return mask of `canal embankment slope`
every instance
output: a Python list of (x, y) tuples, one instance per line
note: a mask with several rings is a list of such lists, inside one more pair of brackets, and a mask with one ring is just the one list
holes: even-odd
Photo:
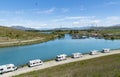
[(0, 76), (5, 77), (10, 77), (21, 74), (26, 73), (33, 71), (35, 71), (48, 68), (51, 67), (65, 64), (73, 62), (81, 61), (95, 58), (104, 56), (116, 54), (120, 54), (120, 50), (113, 50), (109, 53), (100, 53), (96, 55), (91, 55), (87, 54), (83, 55), (83, 57), (75, 59), (68, 57), (70, 58), (66, 58), (68, 59), (63, 61), (57, 62), (55, 60), (47, 61), (49, 62), (44, 62), (44, 64), (42, 65), (30, 68), (26, 66), (27, 67), (19, 68), (18, 70), (11, 72), (6, 73)]
[(39, 43), (45, 42), (56, 38), (56, 35), (51, 34), (47, 34), (38, 32), (33, 32), (22, 30), (12, 29), (14, 28), (0, 26), (0, 47), (4, 47), (17, 46), (27, 45)]

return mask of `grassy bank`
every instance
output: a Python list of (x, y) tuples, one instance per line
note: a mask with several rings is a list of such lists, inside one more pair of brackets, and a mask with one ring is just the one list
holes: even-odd
[(34, 71), (29, 73), (23, 74), (16, 76), (13, 77), (120, 77), (120, 54), (116, 54), (118, 55), (113, 55), (97, 58), (96, 58), (88, 60), (80, 61), (66, 64), (53, 67), (37, 71)]
[[(4, 47), (15, 46), (28, 45), (33, 44), (40, 43), (55, 39), (56, 38), (58, 37), (54, 34), (47, 34), (35, 32), (31, 32), (20, 30), (14, 29), (7, 27), (0, 26), (0, 47)], [(33, 40), (34, 41), (29, 41), (29, 40)], [(25, 41), (27, 42), (22, 42)]]

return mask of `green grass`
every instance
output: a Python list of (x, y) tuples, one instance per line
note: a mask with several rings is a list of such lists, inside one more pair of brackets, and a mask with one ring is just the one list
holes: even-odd
[(13, 77), (120, 77), (120, 54), (116, 54), (118, 55), (113, 55), (97, 58), (96, 58), (88, 60), (80, 61), (66, 64), (53, 67), (37, 71), (35, 71), (23, 74), (16, 76)]
[[(43, 38), (49, 36), (48, 34), (39, 33), (35, 32), (30, 32), (19, 30), (6, 27), (4, 27), (0, 26), (0, 38), (3, 38), (1, 37), (6, 38), (4, 37), (8, 38), (5, 40), (13, 39), (27, 40), (28, 39), (39, 38), (39, 37)], [(2, 39), (4, 40), (6, 39)]]
[(0, 45), (0, 47), (16, 46), (23, 45), (27, 45), (37, 43), (39, 43), (51, 40), (56, 38), (54, 34), (47, 34), (35, 32), (31, 32), (20, 30), (14, 29), (7, 27), (0, 26), (0, 42), (10, 42), (14, 41), (12, 42), (17, 41), (30, 40), (35, 39), (39, 39), (41, 40), (33, 41), (34, 42), (20, 43), (12, 44)]

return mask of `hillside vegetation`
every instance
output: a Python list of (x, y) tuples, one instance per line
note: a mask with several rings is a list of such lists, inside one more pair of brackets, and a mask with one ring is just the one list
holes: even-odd
[(120, 54), (116, 54), (118, 55), (113, 55), (97, 58), (96, 58), (88, 60), (80, 61), (66, 64), (53, 67), (37, 71), (35, 71), (23, 74), (16, 76), (13, 77), (120, 77)]
[[(31, 32), (25, 31), (14, 29), (7, 27), (0, 26), (0, 43), (9, 42), (19, 41), (20, 42), (26, 40), (31, 40), (35, 41), (34, 42), (35, 43), (47, 41), (55, 38), (55, 35), (51, 34), (46, 34), (35, 32)], [(18, 43), (9, 45), (7, 43), (7, 46), (20, 45), (23, 43), (18, 44)], [(33, 42), (32, 43), (30, 41), (29, 44), (32, 44)], [(23, 45), (27, 44), (29, 43), (25, 43)], [(36, 41), (33, 40), (36, 40), (37, 38), (37, 41)], [(6, 46), (5, 44), (4, 46)]]
[[(20, 30), (12, 29), (13, 28), (4, 27), (0, 26), (0, 38), (3, 38), (3, 42), (4, 40), (11, 40), (16, 39), (16, 40), (20, 39), (21, 40), (25, 40), (29, 39), (36, 38), (40, 37), (43, 38), (47, 36), (47, 34), (42, 34), (38, 33), (28, 32)], [(0, 41), (2, 41), (1, 39)], [(7, 39), (5, 39), (5, 38), (6, 38)]]

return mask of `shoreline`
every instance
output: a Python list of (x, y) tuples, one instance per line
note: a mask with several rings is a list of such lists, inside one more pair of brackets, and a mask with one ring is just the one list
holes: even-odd
[(66, 58), (68, 59), (63, 61), (57, 62), (55, 60), (51, 60), (43, 63), (43, 65), (33, 67), (29, 68), (30, 67), (24, 66), (23, 68), (19, 68), (18, 70), (11, 72), (5, 73), (1, 75), (0, 76), (5, 77), (9, 77), (21, 74), (29, 72), (43, 69), (51, 67), (60, 65), (69, 63), (79, 61), (86, 60), (99, 57), (110, 55), (116, 54), (120, 54), (120, 49), (114, 49), (116, 50), (111, 50), (111, 52), (109, 53), (102, 53), (100, 52), (96, 55), (92, 55), (86, 54), (82, 56), (84, 57), (74, 59), (70, 57)]
[[(54, 36), (54, 38), (50, 38), (48, 39), (46, 38), (38, 39), (24, 40), (19, 40), (21, 41), (17, 40), (18, 41), (5, 42), (0, 43), (0, 48), (6, 48), (11, 47), (24, 46), (38, 44), (43, 43), (54, 40), (60, 37), (56, 36), (58, 37)], [(112, 40), (112, 39), (101, 38), (107, 40)], [(118, 40), (119, 39), (115, 39), (113, 40)], [(95, 38), (94, 36), (93, 38)]]
[(6, 48), (11, 47), (24, 46), (37, 44), (46, 42), (56, 39), (58, 37), (56, 37), (47, 39), (46, 38), (40, 39), (26, 40), (19, 41), (7, 42), (0, 43), (0, 48)]

